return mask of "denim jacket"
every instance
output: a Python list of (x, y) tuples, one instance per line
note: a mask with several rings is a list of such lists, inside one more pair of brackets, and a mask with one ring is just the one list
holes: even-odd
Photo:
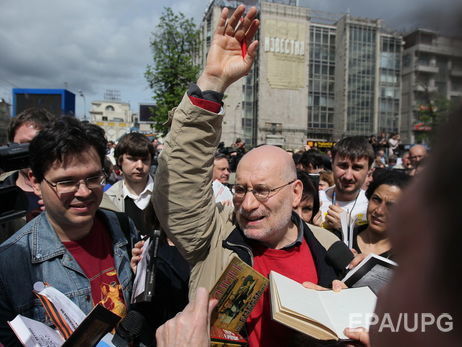
[[(46, 282), (65, 294), (86, 314), (93, 308), (90, 283), (88, 279), (78, 264), (62, 243), (49, 222), (46, 213), (42, 213), (22, 228), (0, 246), (0, 342), (7, 346), (15, 344), (17, 340), (6, 322), (13, 319), (19, 314), (51, 325), (39, 300), (32, 292), (34, 283), (38, 281)], [(105, 221), (113, 242), (114, 261), (120, 283), (122, 287), (125, 302), (129, 304), (132, 286), (132, 274), (128, 252), (127, 241), (121, 229), (118, 218), (114, 212), (100, 209), (96, 214)], [(132, 244), (136, 242), (136, 231), (134, 224), (130, 221)]]

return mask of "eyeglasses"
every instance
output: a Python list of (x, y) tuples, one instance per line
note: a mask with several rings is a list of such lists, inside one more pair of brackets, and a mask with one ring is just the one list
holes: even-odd
[(44, 177), (45, 182), (49, 184), (51, 187), (55, 188), (57, 194), (60, 195), (75, 193), (78, 191), (81, 184), (84, 183), (89, 190), (97, 189), (100, 188), (106, 184), (106, 177), (104, 173), (99, 175), (90, 177), (80, 180), (68, 180), (60, 181), (55, 183), (51, 182)]
[(258, 201), (263, 202), (267, 200), (270, 196), (270, 194), (283, 188), (295, 182), (297, 180), (293, 180), (285, 184), (275, 188), (270, 188), (264, 185), (259, 185), (254, 188), (249, 188), (242, 185), (234, 185), (234, 198), (239, 201), (244, 199), (245, 195), (249, 192), (253, 194)]

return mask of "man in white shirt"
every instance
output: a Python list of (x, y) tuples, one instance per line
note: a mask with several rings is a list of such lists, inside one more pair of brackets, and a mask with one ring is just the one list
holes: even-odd
[(233, 197), (231, 190), (228, 188), (227, 184), (229, 180), (230, 174), (230, 168), (228, 158), (223, 154), (219, 153), (214, 156), (213, 175), (213, 181), (212, 186), (214, 194), (215, 202), (220, 202), (226, 205), (232, 205), (232, 201)]
[[(141, 234), (148, 234), (157, 224), (157, 219), (150, 201), (154, 185), (153, 178), (149, 175), (154, 148), (152, 144), (146, 136), (140, 133), (130, 133), (123, 136), (119, 141), (114, 151), (114, 155), (119, 166), (123, 174), (123, 179), (117, 182), (110, 188), (105, 193), (119, 211), (127, 213), (130, 218), (134, 221), (137, 228)], [(103, 203), (101, 207), (105, 207)]]
[[(335, 185), (324, 191), (320, 191), (320, 198), (323, 227), (332, 231), (348, 245), (351, 236), (353, 227), (367, 223), (366, 216), (368, 201), (361, 187), (365, 181), (374, 159), (374, 152), (372, 147), (366, 138), (358, 136), (344, 138), (338, 142), (333, 149), (333, 162), (332, 166)], [(343, 215), (344, 224), (342, 228), (341, 216)]]

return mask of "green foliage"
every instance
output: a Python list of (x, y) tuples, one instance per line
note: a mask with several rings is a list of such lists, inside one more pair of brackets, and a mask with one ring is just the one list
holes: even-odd
[(193, 21), (192, 18), (185, 18), (184, 13), (175, 14), (172, 9), (167, 7), (164, 11), (150, 41), (150, 45), (153, 55), (153, 64), (147, 66), (145, 77), (154, 93), (153, 98), (156, 105), (154, 109), (156, 116), (154, 119), (156, 131), (160, 132), (165, 135), (169, 129), (163, 124), (167, 119), (168, 113), (172, 108), (177, 106), (186, 90), (189, 83), (196, 81), (199, 70), (199, 66), (193, 62), (200, 48), (200, 33)]
[(454, 110), (455, 105), (451, 101), (440, 95), (431, 95), (427, 92), (426, 97), (426, 103), (419, 106), (418, 115), (418, 120), (426, 126), (430, 127), (431, 131), (420, 132), (416, 134), (416, 142), (421, 143), (427, 143), (432, 144), (439, 127), (448, 121), (449, 114)]

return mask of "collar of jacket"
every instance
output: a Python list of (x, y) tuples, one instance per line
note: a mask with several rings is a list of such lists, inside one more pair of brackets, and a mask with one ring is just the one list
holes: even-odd
[[(65, 253), (66, 249), (51, 225), (45, 213), (42, 213), (29, 223), (34, 223), (30, 229), (31, 236), (30, 240), (31, 258), (31, 263), (40, 263), (61, 255)], [(125, 246), (128, 242), (120, 231), (116, 231), (108, 227), (108, 231), (110, 232), (114, 247), (121, 248)], [(99, 209), (96, 214), (95, 218), (102, 217), (102, 218), (107, 226), (109, 223), (107, 212)]]
[[(326, 257), (327, 253), (326, 250), (316, 238), (306, 223), (300, 223), (300, 217), (294, 211), (292, 214), (292, 220), (298, 221), (296, 225), (303, 225), (303, 233), (311, 252), (316, 267), (319, 285), (325, 287), (330, 288), (334, 279), (337, 279), (337, 273), (342, 269), (337, 269), (337, 271), (328, 263)], [(222, 243), (223, 247), (231, 250), (237, 254), (239, 258), (249, 265), (253, 267), (253, 255), (249, 241), (238, 226), (237, 226)]]
[(16, 181), (19, 175), (19, 170), (17, 170), (10, 172), (6, 172), (0, 175), (0, 186), (2, 187), (7, 186), (16, 185)]

